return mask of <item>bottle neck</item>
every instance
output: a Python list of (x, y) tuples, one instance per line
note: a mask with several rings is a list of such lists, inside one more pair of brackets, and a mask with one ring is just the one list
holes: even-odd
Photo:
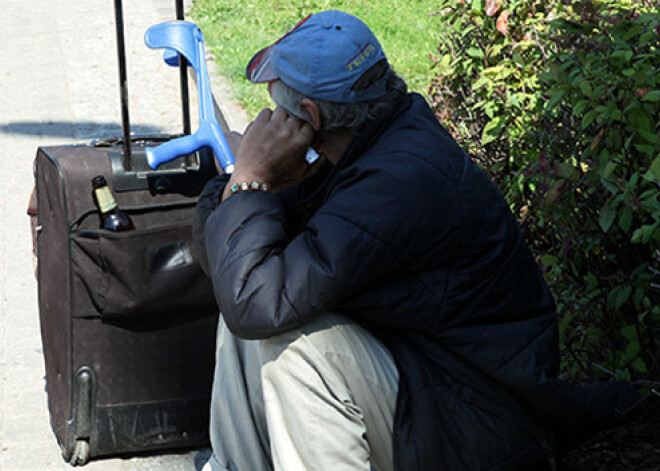
[(101, 213), (106, 213), (113, 210), (117, 207), (117, 203), (113, 195), (108, 186), (102, 186), (94, 190), (96, 199)]

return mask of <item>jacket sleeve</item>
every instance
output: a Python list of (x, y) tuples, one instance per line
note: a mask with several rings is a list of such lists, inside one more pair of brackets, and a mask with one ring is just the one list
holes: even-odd
[(229, 329), (236, 335), (243, 338), (265, 338), (301, 325), (317, 314), (325, 311), (368, 279), (366, 268), (379, 251), (379, 241), (341, 217), (328, 214), (316, 217), (313, 225), (291, 241), (287, 235), (286, 216), (278, 197), (267, 193), (251, 192), (231, 197), (212, 214), (206, 226), (207, 249), (216, 299)]
[[(342, 186), (311, 218), (303, 232), (292, 238), (288, 232), (286, 212), (278, 195), (261, 192), (247, 192), (233, 196), (219, 206), (209, 218), (205, 230), (208, 256), (216, 299), (229, 329), (237, 336), (245, 338), (265, 338), (299, 326), (319, 314), (330, 310), (377, 279), (390, 276), (399, 270), (411, 271), (405, 260), (423, 260), (419, 253), (427, 248), (419, 239), (428, 235), (415, 229), (428, 219), (428, 211), (436, 211), (437, 221), (458, 219), (441, 213), (455, 210), (455, 205), (444, 205), (439, 198), (436, 208), (413, 203), (426, 199), (424, 182), (405, 191), (391, 191), (399, 187), (396, 176), (378, 174), (365, 177), (366, 172), (344, 181)], [(438, 238), (454, 239), (454, 226), (446, 224), (434, 231)], [(450, 194), (453, 189), (440, 185)]]
[(208, 277), (210, 274), (206, 253), (206, 245), (204, 233), (204, 228), (209, 217), (220, 203), (222, 194), (231, 175), (225, 174), (221, 174), (209, 180), (205, 185), (201, 193), (196, 205), (192, 223), (192, 232), (194, 247), (202, 270)]

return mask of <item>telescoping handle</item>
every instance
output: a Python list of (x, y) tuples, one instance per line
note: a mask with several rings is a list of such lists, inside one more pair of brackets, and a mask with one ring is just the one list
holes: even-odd
[[(182, 111), (183, 133), (185, 135), (189, 135), (191, 131), (188, 88), (187, 61), (179, 61), (180, 88), (182, 103)], [(178, 20), (184, 20), (185, 18), (183, 0), (175, 0), (176, 18)]]
[(125, 47), (123, 17), (122, 0), (114, 0), (115, 16), (115, 20), (117, 47), (120, 94), (120, 102), (122, 121), (123, 143), (124, 152), (123, 157), (123, 164), (125, 169), (131, 169), (130, 120), (128, 102), (128, 94)]
[(220, 165), (225, 173), (232, 173), (234, 169), (234, 157), (215, 115), (209, 77), (206, 63), (203, 34), (198, 26), (190, 22), (177, 20), (165, 22), (151, 26), (145, 34), (145, 42), (148, 47), (155, 49), (164, 48), (164, 59), (167, 64), (173, 66), (179, 66), (179, 55), (183, 56), (195, 70), (199, 100), (199, 129), (193, 134), (169, 141), (155, 148), (147, 147), (146, 156), (148, 164), (155, 169), (160, 165), (170, 161), (182, 155), (186, 155), (206, 146), (212, 149)]
[[(127, 80), (127, 74), (124, 31), (123, 9), (122, 0), (114, 0), (114, 4), (117, 50), (120, 94), (120, 104), (122, 123), (122, 137), (123, 149), (122, 164), (125, 170), (132, 170), (133, 166), (131, 144), (131, 128), (129, 112), (129, 102)], [(180, 83), (182, 104), (183, 134), (190, 134), (190, 120), (188, 90), (187, 66), (186, 61), (181, 61), (180, 68)], [(183, 0), (175, 0), (176, 16), (178, 20), (184, 20), (184, 9)]]

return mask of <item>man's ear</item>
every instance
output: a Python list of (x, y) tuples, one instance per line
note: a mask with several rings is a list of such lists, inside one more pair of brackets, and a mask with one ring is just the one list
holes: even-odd
[(310, 120), (309, 122), (312, 126), (315, 131), (318, 132), (321, 130), (321, 116), (319, 108), (315, 102), (308, 98), (304, 98), (300, 103), (300, 107), (301, 111), (309, 116)]

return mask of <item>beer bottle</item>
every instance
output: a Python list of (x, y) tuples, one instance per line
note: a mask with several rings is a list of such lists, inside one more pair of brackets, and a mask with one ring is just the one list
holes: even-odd
[(135, 229), (133, 223), (127, 214), (118, 207), (116, 200), (103, 175), (98, 175), (91, 180), (96, 203), (100, 211), (101, 221), (100, 228), (113, 231), (126, 231)]

